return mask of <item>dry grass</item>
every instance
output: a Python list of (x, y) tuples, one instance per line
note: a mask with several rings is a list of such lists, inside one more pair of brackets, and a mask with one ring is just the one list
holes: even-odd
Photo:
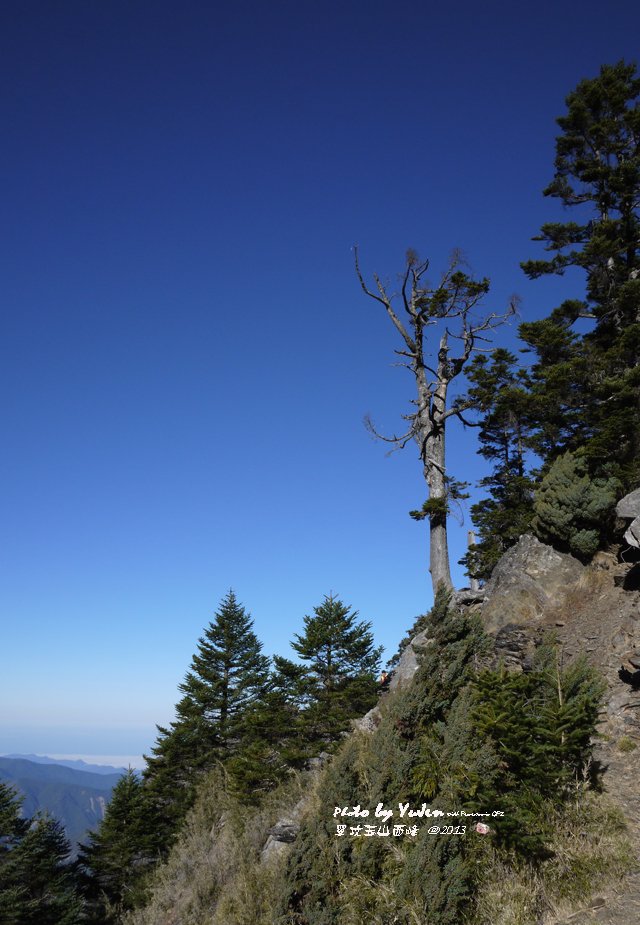
[(624, 753), (628, 753), (633, 751), (637, 749), (637, 744), (631, 737), (627, 736), (622, 736), (617, 743), (617, 747), (620, 752)]
[(241, 806), (225, 792), (220, 776), (214, 773), (205, 781), (197, 800), (169, 857), (154, 873), (147, 906), (126, 916), (123, 925), (253, 925), (271, 925), (275, 898), (275, 885), (279, 870), (279, 861), (277, 857), (266, 863), (261, 863), (260, 853), (268, 837), (268, 830), (277, 820), (283, 809), (288, 809), (300, 799), (306, 784), (297, 776), (267, 797), (259, 809)]
[(546, 920), (569, 916), (578, 907), (586, 905), (596, 889), (599, 893), (619, 883), (638, 863), (627, 835), (624, 819), (619, 809), (601, 795), (583, 791), (575, 802), (561, 813), (551, 810), (554, 835), (550, 846), (554, 856), (536, 868), (526, 864), (509, 864), (499, 858), (492, 848), (488, 848), (483, 867), (485, 875), (479, 889), (475, 912), (470, 921), (474, 925), (538, 925), (544, 914)]

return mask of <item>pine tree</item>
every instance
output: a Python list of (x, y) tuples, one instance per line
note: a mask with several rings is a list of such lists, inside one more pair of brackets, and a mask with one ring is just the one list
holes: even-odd
[(114, 789), (103, 819), (97, 831), (90, 834), (88, 844), (80, 849), (80, 863), (85, 872), (85, 893), (90, 905), (89, 921), (99, 923), (117, 921), (123, 912), (134, 907), (144, 895), (144, 878), (158, 857), (158, 847), (154, 842), (154, 827), (149, 824), (149, 808), (141, 778), (130, 768), (121, 778)]
[[(567, 98), (567, 113), (557, 120), (562, 132), (556, 140), (555, 176), (544, 192), (574, 210), (576, 221), (545, 223), (537, 239), (543, 242), (552, 259), (527, 261), (522, 267), (531, 279), (577, 266), (586, 272), (586, 298), (566, 301), (546, 319), (521, 326), (521, 336), (539, 356), (533, 370), (532, 397), (539, 420), (536, 448), (548, 463), (564, 451), (582, 448), (592, 474), (596, 474), (602, 460), (615, 459), (619, 474), (629, 486), (640, 476), (640, 149), (640, 83), (635, 66), (621, 63), (602, 67), (598, 78), (583, 80)], [(578, 318), (592, 318), (593, 329), (581, 338), (572, 329)]]
[(16, 925), (20, 922), (26, 901), (26, 886), (21, 881), (19, 871), (16, 867), (14, 850), (29, 829), (29, 820), (21, 817), (21, 809), (22, 799), (12, 787), (0, 782), (0, 921), (9, 925)]
[(8, 852), (3, 867), (8, 880), (10, 906), (9, 913), (3, 922), (19, 925), (78, 925), (81, 917), (82, 903), (78, 895), (72, 865), (67, 861), (71, 848), (61, 823), (46, 814), (38, 814), (29, 823), (28, 829)]
[(557, 804), (569, 799), (589, 760), (604, 685), (596, 672), (582, 657), (564, 668), (557, 645), (548, 639), (537, 649), (532, 670), (517, 675), (502, 668), (482, 672), (476, 681), (471, 715), (478, 737), (491, 745), (497, 757), (496, 773), (481, 784), (478, 795), (486, 805), (499, 804), (505, 815), (496, 825), (500, 842), (513, 846), (525, 853), (545, 853), (544, 803), (550, 799)]
[(479, 424), (480, 455), (494, 464), (492, 473), (480, 481), (480, 486), (489, 490), (490, 496), (472, 506), (471, 516), (478, 533), (478, 540), (462, 560), (473, 577), (487, 579), (500, 556), (529, 528), (532, 515), (531, 506), (534, 482), (526, 467), (526, 448), (531, 429), (530, 417), (529, 378), (526, 371), (518, 369), (516, 356), (503, 348), (493, 350), (490, 361), (485, 354), (478, 355), (470, 366), (467, 375), (471, 385), (467, 396), (481, 416)]
[(584, 456), (567, 452), (553, 463), (536, 492), (532, 526), (542, 541), (550, 543), (583, 559), (588, 559), (595, 553), (601, 544), (613, 515), (616, 498), (621, 492), (621, 484), (615, 477), (591, 477)]
[[(314, 610), (313, 616), (304, 616), (304, 634), (296, 634), (292, 646), (304, 664), (304, 671), (298, 673), (297, 683), (302, 711), (301, 718), (301, 731), (304, 738), (319, 748), (332, 744), (348, 726), (350, 718), (366, 713), (376, 701), (377, 693), (376, 677), (379, 670), (382, 648), (375, 647), (370, 623), (356, 620), (358, 615), (331, 593)], [(280, 658), (281, 670), (295, 671), (294, 664)]]
[(146, 780), (165, 840), (170, 840), (194, 800), (196, 783), (206, 770), (239, 754), (248, 728), (248, 715), (252, 704), (261, 699), (269, 689), (269, 659), (261, 653), (261, 644), (253, 631), (253, 621), (237, 600), (233, 591), (229, 591), (200, 639), (189, 670), (179, 688), (184, 695), (176, 707), (176, 718), (168, 728), (158, 727), (159, 736), (151, 757), (147, 758)]

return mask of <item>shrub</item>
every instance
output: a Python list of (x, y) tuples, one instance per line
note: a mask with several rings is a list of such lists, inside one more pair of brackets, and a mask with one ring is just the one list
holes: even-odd
[(588, 559), (597, 551), (604, 539), (621, 484), (617, 479), (604, 476), (592, 477), (588, 470), (586, 462), (580, 455), (568, 452), (557, 458), (543, 479), (534, 499), (534, 517), (532, 523), (533, 528), (540, 539), (572, 553), (580, 559)]

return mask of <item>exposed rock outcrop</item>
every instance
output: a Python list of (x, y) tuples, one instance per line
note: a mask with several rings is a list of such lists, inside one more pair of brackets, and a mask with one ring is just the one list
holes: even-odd
[(625, 542), (630, 546), (636, 548), (640, 548), (640, 489), (637, 489), (621, 499), (616, 506), (616, 513), (619, 518), (626, 520), (631, 520), (624, 535)]
[(423, 631), (416, 634), (404, 650), (398, 663), (393, 673), (389, 687), (390, 690), (395, 690), (399, 687), (409, 682), (413, 677), (418, 667), (420, 649), (430, 644), (431, 640), (427, 637), (426, 632)]
[(633, 520), (640, 517), (640, 488), (623, 497), (616, 505), (616, 515), (620, 518)]
[(274, 826), (270, 828), (267, 840), (262, 850), (262, 860), (266, 861), (286, 850), (288, 845), (294, 842), (300, 827), (300, 821), (308, 803), (307, 799), (303, 798), (288, 812), (280, 817)]
[(624, 535), (624, 539), (631, 547), (640, 548), (640, 515), (632, 521)]
[(496, 633), (510, 625), (518, 626), (539, 623), (549, 611), (561, 605), (569, 593), (577, 587), (584, 573), (584, 566), (571, 555), (558, 552), (530, 535), (524, 535), (498, 562), (489, 581), (485, 587), (486, 599), (482, 609), (482, 617), (486, 631)]

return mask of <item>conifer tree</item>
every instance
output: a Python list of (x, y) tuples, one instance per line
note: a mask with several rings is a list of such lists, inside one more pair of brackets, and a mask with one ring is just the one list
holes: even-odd
[[(314, 610), (313, 616), (304, 616), (304, 634), (296, 634), (292, 646), (302, 661), (305, 668), (295, 678), (302, 710), (300, 720), (302, 737), (318, 746), (331, 745), (348, 726), (349, 719), (367, 712), (375, 702), (377, 694), (376, 676), (379, 670), (382, 648), (375, 647), (370, 623), (363, 621), (357, 622), (357, 614), (331, 593)], [(280, 658), (280, 669), (295, 673), (295, 664)]]
[(229, 591), (200, 639), (189, 670), (179, 688), (184, 695), (176, 707), (176, 718), (168, 728), (158, 727), (159, 736), (151, 757), (147, 758), (145, 777), (157, 814), (158, 823), (167, 839), (173, 834), (193, 802), (196, 782), (203, 773), (216, 764), (239, 754), (249, 725), (248, 716), (252, 704), (261, 699), (269, 689), (269, 659), (263, 654), (250, 617), (238, 602), (233, 591)]
[[(432, 768), (426, 768), (421, 748), (427, 740), (446, 739), (450, 758), (481, 779), (491, 774), (493, 755), (477, 748), (466, 702), (449, 734), (448, 720), (475, 673), (477, 660), (487, 654), (488, 642), (478, 618), (452, 609), (448, 594), (439, 593), (424, 626), (432, 642), (419, 653), (420, 665), (413, 680), (391, 697), (377, 730), (369, 737), (348, 737), (321, 778), (318, 793), (319, 811), (306, 817), (287, 861), (281, 910), (282, 920), (307, 925), (357, 921), (418, 922), (458, 925), (467, 911), (474, 868), (465, 857), (466, 840), (459, 838), (433, 838), (425, 827), (416, 839), (399, 840), (390, 851), (389, 838), (336, 838), (336, 823), (327, 807), (359, 803), (362, 807), (397, 806), (399, 799), (418, 807), (424, 798), (424, 784), (432, 785)], [(468, 778), (461, 776), (454, 795), (438, 796), (438, 808), (459, 811), (463, 795), (468, 796)], [(443, 782), (440, 772), (436, 770), (436, 791)]]
[(553, 462), (536, 493), (532, 525), (541, 540), (559, 547), (582, 559), (589, 559), (600, 546), (612, 518), (616, 498), (621, 492), (621, 483), (614, 477), (590, 477), (584, 455), (567, 452)]
[(21, 817), (21, 799), (13, 788), (0, 781), (0, 922), (12, 925), (19, 923), (26, 901), (26, 885), (20, 880), (19, 870), (16, 866), (14, 850), (29, 829), (29, 820)]
[(537, 650), (531, 671), (519, 674), (511, 673), (502, 668), (484, 671), (476, 681), (471, 716), (478, 736), (491, 744), (498, 759), (495, 774), (480, 786), (479, 795), (487, 804), (500, 801), (505, 815), (497, 827), (500, 840), (525, 852), (543, 852), (545, 833), (543, 803), (549, 799), (559, 804), (570, 796), (577, 780), (581, 778), (590, 757), (601, 697), (604, 689), (603, 681), (583, 657), (566, 666), (562, 665), (559, 649), (552, 640), (546, 640)]
[(10, 788), (0, 784), (0, 921), (5, 925), (79, 925), (83, 905), (77, 891), (73, 870), (68, 858), (71, 848), (61, 823), (46, 814), (38, 814), (32, 819), (20, 819), (20, 800)]
[[(586, 297), (566, 301), (546, 319), (521, 325), (521, 336), (538, 357), (533, 369), (532, 402), (539, 429), (534, 447), (548, 463), (564, 451), (582, 448), (592, 474), (598, 473), (601, 461), (615, 458), (618, 470), (627, 485), (633, 484), (640, 474), (640, 114), (640, 82), (635, 66), (621, 63), (602, 67), (598, 78), (583, 80), (567, 98), (567, 113), (557, 120), (561, 130), (556, 142), (555, 176), (544, 192), (574, 211), (574, 221), (546, 223), (537, 238), (553, 256), (546, 260), (531, 260), (522, 265), (530, 279), (576, 267), (586, 271)], [(574, 324), (580, 318), (592, 319), (592, 329), (582, 337), (575, 332)]]
[(32, 820), (30, 828), (16, 848), (14, 861), (20, 873), (22, 884), (26, 887), (27, 899), (25, 911), (19, 921), (21, 925), (79, 925), (82, 904), (78, 895), (72, 866), (68, 861), (71, 847), (61, 823), (46, 814), (39, 814)]
[(130, 768), (121, 778), (114, 789), (103, 819), (97, 831), (90, 834), (88, 844), (81, 848), (80, 861), (85, 873), (85, 891), (89, 904), (88, 921), (99, 923), (117, 921), (122, 913), (137, 904), (144, 895), (143, 884), (145, 876), (158, 857), (158, 847), (154, 842), (154, 827), (149, 824), (149, 808), (141, 778)]
[(529, 527), (532, 515), (531, 509), (534, 481), (527, 471), (526, 460), (527, 441), (531, 432), (530, 401), (528, 391), (529, 379), (526, 370), (518, 369), (515, 354), (500, 348), (493, 351), (490, 360), (485, 353), (478, 355), (468, 368), (467, 377), (471, 384), (468, 397), (481, 416), (479, 426), (480, 455), (494, 464), (492, 473), (480, 481), (479, 485), (489, 490), (490, 496), (472, 506), (471, 516), (478, 533), (478, 540), (462, 560), (473, 577), (488, 578), (498, 559)]
[(276, 655), (268, 686), (261, 698), (255, 700), (249, 705), (245, 717), (241, 747), (237, 753), (227, 761), (225, 766), (229, 790), (245, 803), (257, 803), (265, 792), (272, 789), (289, 775), (292, 768), (302, 768), (308, 757), (308, 750), (303, 740), (301, 679), (304, 675), (304, 667)]

